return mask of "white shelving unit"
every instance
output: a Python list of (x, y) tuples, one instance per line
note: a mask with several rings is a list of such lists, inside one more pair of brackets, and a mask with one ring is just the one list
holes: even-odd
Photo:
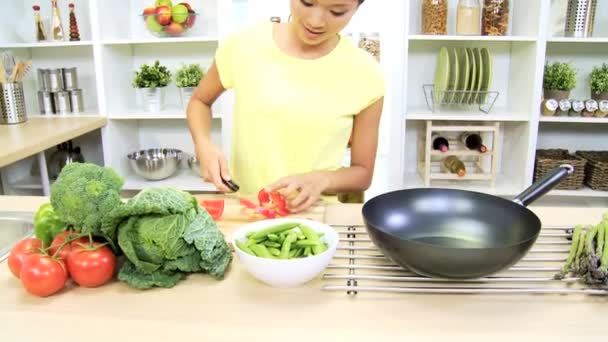
[[(515, 196), (531, 183), (533, 177), (535, 149), (557, 147), (572, 149), (608, 149), (608, 141), (605, 137), (608, 119), (559, 117), (542, 117), (539, 112), (542, 95), (543, 68), (546, 60), (570, 60), (579, 70), (579, 87), (573, 91), (573, 96), (587, 96), (586, 78), (592, 66), (605, 61), (608, 48), (608, 3), (599, 0), (596, 17), (596, 29), (593, 38), (566, 38), (562, 35), (566, 0), (511, 0), (509, 35), (500, 37), (455, 35), (456, 0), (449, 0), (448, 36), (420, 35), (420, 0), (403, 1), (366, 1), (345, 31), (356, 39), (359, 32), (379, 32), (381, 39), (381, 64), (385, 71), (387, 87), (375, 176), (367, 197), (395, 189), (425, 186), (416, 169), (418, 139), (422, 137), (426, 120), (447, 121), (455, 125), (468, 125), (500, 123), (496, 186), (465, 182), (438, 181), (431, 186), (461, 188), (505, 196)], [(0, 50), (12, 50), (16, 55), (34, 59), (34, 68), (45, 67), (76, 66), (85, 93), (87, 113), (106, 116), (108, 123), (96, 140), (86, 139), (82, 149), (98, 153), (94, 158), (116, 169), (125, 176), (127, 189), (132, 190), (169, 183), (190, 191), (211, 191), (214, 187), (204, 183), (184, 165), (175, 176), (161, 182), (148, 182), (136, 176), (129, 167), (126, 155), (135, 150), (156, 147), (175, 147), (191, 155), (193, 149), (178, 91), (173, 82), (166, 90), (166, 109), (159, 113), (142, 112), (136, 90), (131, 87), (132, 74), (143, 63), (151, 63), (157, 59), (173, 71), (183, 63), (200, 63), (204, 68), (210, 64), (217, 48), (226, 35), (248, 23), (278, 16), (287, 21), (289, 13), (289, 0), (190, 0), (190, 4), (200, 14), (195, 27), (182, 38), (157, 38), (148, 33), (140, 15), (144, 7), (153, 4), (153, 0), (75, 0), (82, 42), (34, 43), (34, 25), (31, 10), (34, 0), (9, 0), (3, 8), (7, 14), (2, 26), (14, 28), (0, 32)], [(443, 110), (434, 113), (427, 107), (422, 86), (433, 82), (437, 53), (442, 46), (488, 48), (493, 58), (493, 78), (491, 90), (500, 93), (489, 115), (474, 109), (466, 111)], [(232, 106), (232, 95), (229, 91), (213, 108), (213, 138), (229, 156)], [(554, 191), (545, 196), (568, 200), (595, 199), (608, 200), (608, 193), (584, 189), (579, 191)], [(30, 112), (37, 111), (35, 71), (27, 79), (25, 86)], [(35, 178), (16, 179), (16, 186), (35, 189)], [(68, 0), (59, 0), (66, 29)], [(50, 2), (41, 4), (43, 17), (49, 17)], [(23, 162), (22, 169), (32, 164)]]

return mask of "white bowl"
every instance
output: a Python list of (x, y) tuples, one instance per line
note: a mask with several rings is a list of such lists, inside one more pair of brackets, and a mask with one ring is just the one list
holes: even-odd
[[(233, 235), (232, 242), (235, 251), (241, 263), (250, 274), (257, 279), (273, 287), (293, 287), (301, 285), (313, 279), (323, 271), (329, 264), (336, 250), (339, 240), (339, 234), (330, 226), (320, 222), (305, 219), (289, 218), (279, 218), (254, 222), (243, 226), (236, 231)], [(247, 233), (252, 230), (257, 231), (268, 227), (287, 222), (297, 222), (303, 224), (317, 232), (322, 232), (325, 234), (319, 239), (327, 243), (328, 249), (323, 253), (303, 258), (289, 259), (284, 260), (264, 258), (251, 255), (243, 251), (237, 246), (235, 241), (245, 242)]]

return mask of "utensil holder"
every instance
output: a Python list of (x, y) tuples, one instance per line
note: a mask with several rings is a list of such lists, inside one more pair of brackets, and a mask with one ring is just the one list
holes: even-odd
[(576, 37), (578, 38), (591, 37), (593, 33), (594, 20), (597, 0), (569, 0), (566, 15), (566, 21), (564, 33), (565, 37)]
[(17, 124), (27, 122), (27, 117), (23, 87), (23, 83), (6, 83), (1, 85), (2, 91), (2, 97), (0, 100), (1, 113), (0, 120), (0, 124)]

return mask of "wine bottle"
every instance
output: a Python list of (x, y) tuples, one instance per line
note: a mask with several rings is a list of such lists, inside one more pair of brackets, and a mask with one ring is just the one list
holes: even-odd
[(45, 29), (40, 14), (40, 6), (38, 5), (34, 5), (33, 8), (36, 27), (36, 37), (37, 41), (45, 41), (46, 39)]
[(487, 147), (483, 144), (483, 140), (480, 134), (479, 133), (469, 132), (465, 132), (461, 134), (460, 139), (461, 141), (468, 149), (478, 151), (482, 153), (484, 153), (487, 151)]
[(465, 176), (466, 172), (466, 167), (462, 161), (455, 156), (449, 156), (444, 159), (443, 164), (444, 169), (448, 172), (451, 173), (457, 174), (461, 177)]
[(64, 32), (58, 7), (57, 0), (52, 0), (52, 16), (51, 23), (52, 41), (64, 41)]
[(440, 150), (441, 152), (445, 152), (449, 150), (449, 144), (448, 140), (444, 137), (436, 133), (432, 133), (432, 145), (434, 150)]

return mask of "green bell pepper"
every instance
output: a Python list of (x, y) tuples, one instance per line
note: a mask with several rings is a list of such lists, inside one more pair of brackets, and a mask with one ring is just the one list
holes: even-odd
[(58, 215), (54, 210), (50, 203), (46, 203), (41, 205), (35, 215), (34, 220), (34, 229), (35, 237), (43, 241), (45, 246), (49, 246), (56, 235), (66, 230), (68, 225), (60, 219)]

